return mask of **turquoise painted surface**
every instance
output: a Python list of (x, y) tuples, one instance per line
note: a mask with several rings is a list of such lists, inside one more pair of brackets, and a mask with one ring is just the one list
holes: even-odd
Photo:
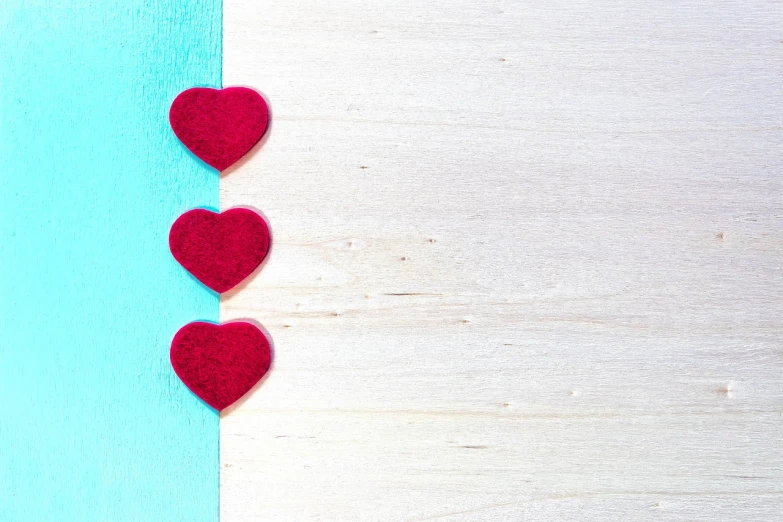
[(168, 227), (181, 212), (196, 206), (218, 207), (219, 176), (192, 158), (172, 135), (167, 122), (168, 105), (178, 92), (193, 85), (221, 86), (221, 0), (126, 0), (120, 3), (85, 0), (5, 0), (0, 3), (0, 339), (0, 518), (3, 522), (94, 521), (216, 521), (219, 517), (219, 416), (189, 393), (173, 373), (168, 359), (169, 342), (179, 326), (196, 319), (218, 320), (219, 297), (195, 282), (170, 256), (167, 244)]

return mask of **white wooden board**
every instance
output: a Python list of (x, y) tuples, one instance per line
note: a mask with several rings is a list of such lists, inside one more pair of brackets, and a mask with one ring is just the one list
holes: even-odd
[(222, 319), (254, 318), (266, 326), (276, 342), (274, 370), (250, 398), (221, 416), (221, 521), (258, 521), (779, 520), (783, 514), (783, 281), (783, 126), (783, 3), (768, 1), (729, 2), (404, 0), (339, 2), (226, 0), (224, 7), (224, 85), (247, 84), (261, 89), (271, 102), (274, 123), (263, 147), (221, 179), (221, 207), (249, 205), (264, 211), (274, 231), (271, 259), (256, 277), (222, 299)]

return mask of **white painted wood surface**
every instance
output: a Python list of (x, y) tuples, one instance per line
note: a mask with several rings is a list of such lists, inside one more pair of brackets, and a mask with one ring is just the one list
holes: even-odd
[(225, 0), (224, 85), (251, 84), (267, 94), (274, 112), (272, 130), (262, 149), (221, 179), (221, 208), (250, 204), (267, 214), (274, 231), (274, 250), (264, 270), (222, 301), (222, 320), (249, 317), (264, 323), (276, 346), (274, 370), (252, 396), (221, 417), (222, 521), (257, 521), (780, 520), (783, 515), (783, 282), (783, 126), (783, 3), (770, 1), (724, 2), (573, 1), (483, 2), (468, 0), (339, 1)]

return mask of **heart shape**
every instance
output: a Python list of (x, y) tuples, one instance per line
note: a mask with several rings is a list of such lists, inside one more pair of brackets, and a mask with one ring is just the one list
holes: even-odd
[(244, 156), (261, 139), (267, 128), (269, 117), (268, 107), (262, 96), (254, 90), (243, 87), (230, 87), (222, 89), (203, 88), (199, 87), (185, 90), (176, 97), (171, 106), (169, 116), (171, 126), (178, 139), (195, 155), (218, 171), (223, 171)]
[(232, 322), (221, 325), (204, 322), (192, 322), (181, 328), (173, 338), (170, 353), (171, 363), (176, 374), (191, 391), (212, 407), (219, 411), (224, 409), (238, 400), (254, 386), (267, 372), (271, 363), (271, 350), (269, 340), (264, 333), (252, 324), (245, 322)]
[(219, 293), (223, 293), (237, 285), (249, 275), (262, 263), (268, 252), (270, 244), (270, 232), (267, 223), (260, 215), (246, 208), (235, 208), (218, 213), (203, 209), (193, 209), (181, 215), (172, 225), (169, 236), (169, 244), (173, 257), (187, 270), (202, 283)]

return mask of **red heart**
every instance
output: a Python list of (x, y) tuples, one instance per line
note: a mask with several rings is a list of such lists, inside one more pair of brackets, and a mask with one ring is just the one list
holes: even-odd
[(234, 403), (252, 388), (268, 371), (271, 361), (271, 352), (270, 343), (265, 334), (252, 324), (245, 322), (233, 322), (220, 325), (203, 322), (194, 322), (186, 325), (177, 332), (172, 341), (170, 353), (170, 358), (174, 371), (187, 387), (205, 402), (219, 411)]
[(230, 87), (221, 90), (208, 88), (191, 88), (180, 93), (173, 102), (170, 109), (169, 118), (172, 129), (181, 142), (194, 154), (205, 162), (219, 171), (223, 171), (242, 157), (261, 139), (267, 128), (269, 116), (268, 106), (262, 96), (252, 89), (241, 87)]
[(203, 209), (193, 209), (181, 215), (172, 225), (169, 236), (169, 245), (173, 256), (180, 264), (202, 283), (219, 293), (223, 293), (237, 285), (257, 268), (267, 255), (270, 243), (270, 232), (265, 220), (258, 214), (246, 208), (237, 208), (218, 213)]

